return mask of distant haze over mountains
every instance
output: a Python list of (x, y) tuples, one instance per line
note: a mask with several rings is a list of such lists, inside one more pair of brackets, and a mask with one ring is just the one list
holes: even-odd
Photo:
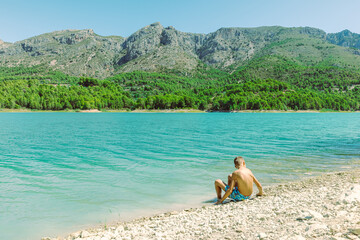
[(347, 30), (337, 33), (326, 34), (323, 30), (309, 27), (287, 28), (278, 26), (251, 28), (221, 28), (213, 33), (205, 34), (187, 33), (181, 32), (171, 27), (164, 27), (159, 23), (154, 23), (139, 30), (127, 38), (116, 36), (99, 36), (91, 30), (67, 30), (48, 33), (13, 43), (7, 43), (0, 40), (0, 66), (6, 67), (21, 66), (27, 67), (41, 65), (75, 76), (88, 76), (103, 78), (122, 72), (129, 72), (137, 70), (156, 72), (170, 72), (182, 74), (192, 74), (200, 68), (214, 68), (230, 72), (255, 58), (270, 55), (280, 56), (302, 65), (310, 66), (323, 64), (345, 68), (356, 69), (360, 68), (360, 35)]

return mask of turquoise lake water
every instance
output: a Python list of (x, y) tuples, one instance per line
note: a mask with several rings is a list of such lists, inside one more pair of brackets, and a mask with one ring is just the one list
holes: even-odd
[(360, 113), (204, 113), (94, 113), (0, 113), (0, 239), (39, 239), (44, 236), (62, 235), (85, 228), (163, 211), (197, 205), (215, 197), (213, 182), (218, 178), (226, 180), (229, 173), (235, 170), (233, 166), (233, 157), (240, 155), (245, 158), (247, 165), (263, 185), (289, 181), (326, 172), (345, 170), (349, 168), (360, 167)]

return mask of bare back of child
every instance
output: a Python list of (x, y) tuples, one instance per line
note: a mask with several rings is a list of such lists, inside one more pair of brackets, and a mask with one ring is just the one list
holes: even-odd
[[(220, 204), (228, 197), (238, 201), (249, 199), (253, 191), (253, 184), (254, 182), (259, 191), (257, 197), (263, 195), (262, 187), (260, 183), (253, 174), (250, 169), (246, 168), (245, 160), (241, 156), (234, 158), (234, 166), (238, 169), (228, 176), (228, 184), (224, 183), (222, 180), (218, 179), (215, 182), (215, 187), (217, 195), (218, 200), (215, 204)], [(222, 198), (221, 195), (222, 190), (225, 192)]]

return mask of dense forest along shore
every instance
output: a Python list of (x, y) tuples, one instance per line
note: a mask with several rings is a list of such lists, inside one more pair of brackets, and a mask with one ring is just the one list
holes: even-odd
[(247, 110), (225, 111), (209, 111), (194, 109), (138, 109), (134, 110), (122, 109), (104, 109), (100, 110), (96, 109), (80, 110), (81, 109), (63, 110), (41, 110), (27, 109), (21, 108), (19, 109), (0, 109), (0, 113), (33, 113), (46, 112), (50, 113), (57, 112), (82, 113), (220, 113), (278, 113), (359, 113), (360, 111), (341, 111), (328, 109), (318, 110), (296, 110), (298, 111), (292, 110)]

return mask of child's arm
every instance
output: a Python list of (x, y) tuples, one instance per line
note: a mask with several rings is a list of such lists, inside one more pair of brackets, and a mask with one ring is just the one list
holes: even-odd
[(254, 182), (256, 185), (259, 191), (256, 195), (256, 196), (260, 196), (263, 195), (263, 191), (262, 187), (260, 183), (253, 174), (253, 178)]

